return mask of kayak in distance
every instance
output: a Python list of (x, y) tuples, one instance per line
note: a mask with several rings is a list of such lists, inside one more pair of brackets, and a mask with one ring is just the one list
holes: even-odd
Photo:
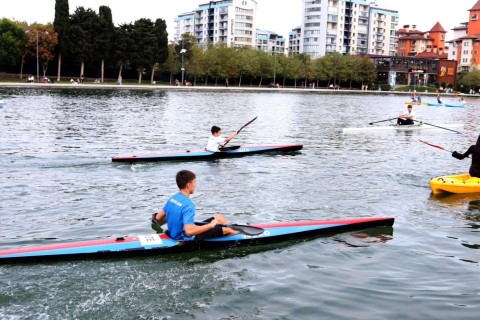
[(172, 239), (165, 233), (87, 241), (66, 243), (0, 250), (0, 264), (23, 262), (36, 262), (58, 260), (105, 258), (123, 258), (135, 256), (139, 257), (197, 251), (201, 250), (222, 249), (240, 246), (249, 246), (280, 242), (288, 240), (329, 235), (340, 233), (383, 227), (392, 227), (395, 219), (391, 217), (364, 217), (359, 218), (336, 220), (308, 221), (285, 222), (264, 224), (240, 225), (230, 225), (247, 228), (251, 227), (260, 231), (255, 235), (248, 235), (240, 232), (234, 235), (200, 240), (178, 241)]
[(430, 186), (434, 194), (445, 193), (463, 194), (472, 193), (480, 193), (480, 178), (475, 177), (471, 177), (467, 172), (463, 174), (435, 177), (430, 180)]
[(369, 127), (349, 128), (344, 128), (342, 133), (351, 133), (369, 131), (376, 131), (393, 130), (400, 131), (409, 130), (430, 129), (434, 129), (439, 127), (446, 128), (459, 128), (463, 127), (463, 124), (445, 124), (432, 126), (427, 124), (417, 123), (419, 124), (405, 125), (391, 124), (387, 126), (373, 126)]
[(425, 102), (421, 102), (415, 101), (416, 102), (411, 101), (407, 101), (403, 103), (406, 103), (404, 104), (419, 105), (426, 105), (429, 103)]
[(303, 148), (303, 144), (291, 144), (289, 145), (275, 145), (253, 146), (235, 146), (222, 148), (222, 151), (216, 152), (208, 151), (204, 150), (177, 152), (154, 154), (143, 154), (137, 155), (112, 157), (112, 161), (117, 162), (130, 162), (153, 161), (176, 161), (180, 160), (182, 161), (205, 160), (225, 158), (236, 157), (267, 153), (281, 153), (297, 151)]

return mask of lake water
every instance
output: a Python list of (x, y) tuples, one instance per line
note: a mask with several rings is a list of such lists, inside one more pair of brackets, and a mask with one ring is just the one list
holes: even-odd
[[(324, 95), (307, 92), (215, 92), (0, 89), (0, 100), (5, 101), (0, 111), (0, 249), (16, 247), (151, 233), (150, 218), (177, 189), (173, 178), (179, 169), (189, 169), (197, 173), (197, 191), (193, 198), (199, 219), (218, 211), (235, 223), (332, 219), (365, 216), (392, 216), (396, 218), (393, 228), (340, 234), (334, 236), (261, 247), (143, 258), (24, 264), (0, 266), (0, 319), (478, 319), (480, 308), (479, 274), (480, 270), (480, 195), (433, 198), (429, 186), (430, 177), (469, 171), (469, 160), (457, 161), (447, 152), (422, 144), (419, 139), (453, 150), (464, 151), (475, 142), (480, 132), (480, 108), (455, 108), (416, 106), (417, 118), (432, 124), (464, 123), (463, 135), (440, 129), (399, 132), (390, 131), (343, 134), (342, 127), (367, 127), (369, 122), (395, 117), (406, 109), (407, 96), (362, 94), (352, 95)], [(257, 120), (241, 132), (230, 144), (305, 144), (302, 151), (292, 155), (263, 155), (207, 162), (130, 164), (112, 163), (111, 156), (204, 148), (213, 124), (221, 126), (224, 134), (229, 134), (256, 116)], [(480, 101), (473, 99), (468, 103), (480, 105)]]

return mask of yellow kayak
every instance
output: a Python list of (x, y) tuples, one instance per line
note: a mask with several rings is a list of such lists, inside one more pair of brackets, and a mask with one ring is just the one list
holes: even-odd
[(452, 193), (460, 194), (471, 193), (480, 193), (480, 178), (475, 177), (471, 177), (467, 172), (463, 174), (437, 177), (430, 179), (430, 185), (433, 193), (436, 194), (445, 192)]
[(420, 105), (426, 105), (429, 103), (427, 102), (420, 102), (406, 101), (405, 104)]

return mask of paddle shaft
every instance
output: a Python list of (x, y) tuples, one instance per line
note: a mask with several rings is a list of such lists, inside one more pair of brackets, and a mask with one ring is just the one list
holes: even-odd
[(447, 128), (435, 125), (428, 123), (418, 120), (415, 120), (411, 119), (416, 122), (421, 122), (419, 123), (429, 125), (431, 126), (446, 130), (461, 134), (462, 134), (461, 132)]
[(389, 119), (383, 120), (374, 122), (370, 122), (369, 125), (373, 125), (371, 124), (377, 123), (389, 121), (397, 119), (398, 118), (391, 118)]
[[(241, 132), (240, 131), (250, 124), (257, 119), (258, 116), (257, 116), (244, 125), (238, 130), (237, 129), (237, 134)], [(230, 141), (228, 141), (224, 143), (223, 146), (224, 148), (228, 143)]]
[[(439, 149), (450, 153), (453, 153), (453, 151), (445, 149), (444, 147), (432, 144), (423, 140), (418, 140), (421, 142), (428, 145)], [(470, 156), (467, 157), (470, 158)]]

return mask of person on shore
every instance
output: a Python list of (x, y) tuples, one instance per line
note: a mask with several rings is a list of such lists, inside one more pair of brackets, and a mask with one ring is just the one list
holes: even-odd
[(207, 143), (207, 145), (205, 149), (207, 151), (217, 152), (219, 151), (219, 147), (224, 147), (222, 146), (231, 140), (239, 133), (236, 131), (232, 134), (226, 138), (221, 137), (221, 128), (217, 126), (212, 126), (211, 131), (212, 134)]
[(171, 197), (164, 206), (153, 218), (155, 223), (161, 225), (167, 223), (169, 237), (175, 240), (198, 240), (236, 234), (237, 232), (230, 228), (221, 226), (229, 223), (222, 215), (216, 215), (200, 223), (195, 223), (195, 205), (189, 196), (195, 192), (196, 184), (196, 175), (192, 172), (188, 170), (182, 170), (176, 173), (176, 182), (179, 189), (179, 192)]
[(410, 125), (414, 124), (413, 118), (415, 117), (415, 113), (414, 113), (412, 105), (411, 104), (407, 106), (407, 112), (399, 115), (397, 120), (397, 124), (400, 125)]
[(464, 153), (463, 154), (459, 153), (456, 151), (452, 152), (452, 156), (457, 159), (462, 160), (470, 155), (472, 155), (472, 160), (471, 165), (469, 171), (470, 176), (473, 177), (480, 178), (480, 136), (479, 136), (475, 145), (471, 145), (468, 150)]

